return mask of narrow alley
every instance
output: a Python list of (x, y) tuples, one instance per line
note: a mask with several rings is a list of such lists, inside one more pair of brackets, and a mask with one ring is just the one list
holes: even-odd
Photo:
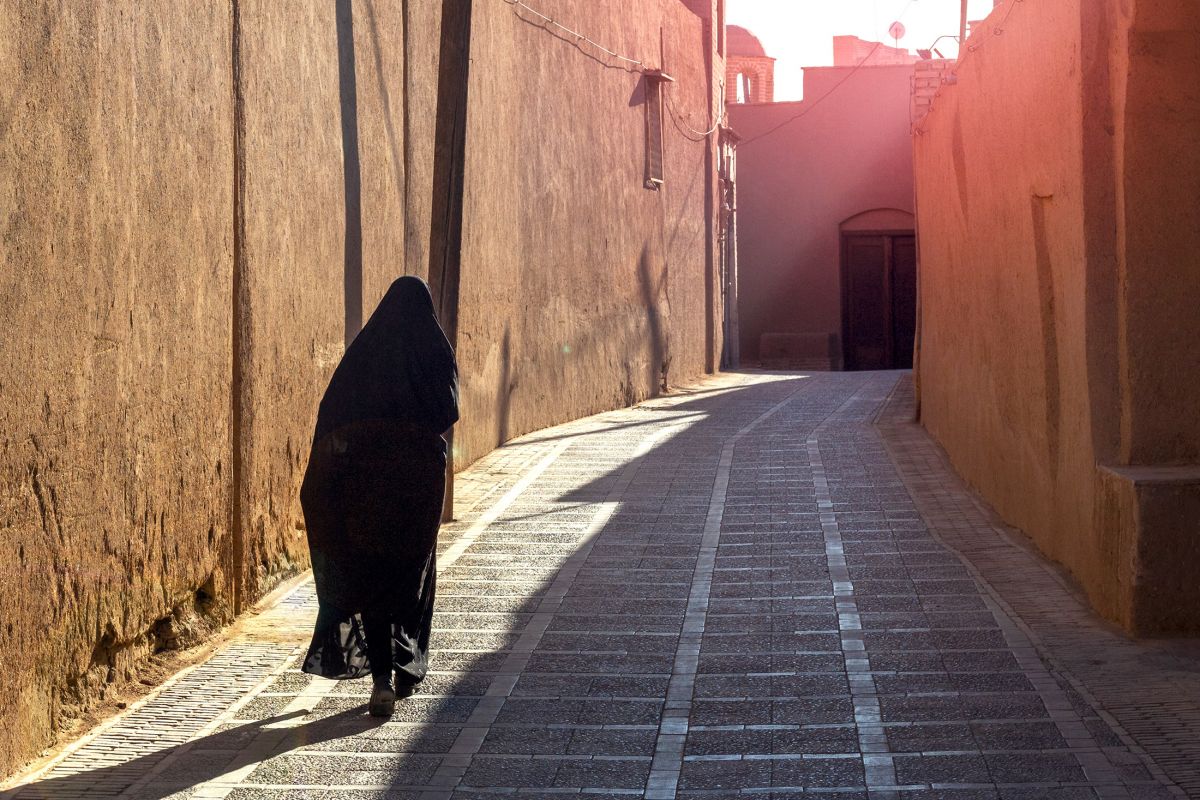
[(386, 723), (365, 715), (370, 681), (316, 681), (298, 670), (316, 609), (311, 582), (294, 585), (213, 656), (73, 747), (7, 798), (131, 797), (217, 800), (536, 797), (581, 794), (593, 798), (892, 798), (896, 800), (1200, 796), (1200, 657), (1184, 642), (1135, 642), (1100, 621), (1060, 575), (998, 522), (949, 470), (940, 451), (913, 419), (913, 389), (909, 373), (729, 374), (660, 399), (525, 436), (485, 457), (458, 477), (456, 522), (442, 529), (433, 673)]

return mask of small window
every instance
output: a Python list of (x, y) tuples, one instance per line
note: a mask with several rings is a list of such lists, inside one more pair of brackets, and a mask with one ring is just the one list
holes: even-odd
[(665, 83), (675, 82), (673, 78), (660, 70), (648, 70), (644, 75), (645, 86), (646, 132), (646, 167), (645, 188), (657, 190), (665, 183), (664, 164), (664, 137), (663, 122), (664, 106), (663, 87)]
[(665, 183), (664, 165), (664, 148), (662, 116), (663, 107), (662, 82), (654, 77), (646, 75), (646, 173), (645, 184), (646, 188), (656, 190)]

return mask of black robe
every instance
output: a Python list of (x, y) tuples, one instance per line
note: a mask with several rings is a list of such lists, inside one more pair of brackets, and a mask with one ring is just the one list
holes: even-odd
[(409, 276), (396, 279), (363, 330), (348, 347), (321, 401), (311, 454), (300, 493), (320, 608), (313, 639), (302, 670), (329, 678), (357, 678), (371, 673), (363, 617), (391, 622), (393, 668), (401, 682), (415, 683), (425, 677), (435, 584), (435, 548), (445, 489), (446, 443), (442, 435), (458, 418), (457, 371), (453, 352), (438, 323), (428, 288), (421, 279)]

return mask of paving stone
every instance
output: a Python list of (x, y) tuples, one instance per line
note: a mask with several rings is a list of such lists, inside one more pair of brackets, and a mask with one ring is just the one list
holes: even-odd
[(496, 757), (481, 755), (472, 759), (462, 781), (465, 786), (482, 788), (501, 787), (509, 788), (542, 786), (547, 787), (554, 786), (560, 763), (556, 760), (544, 759)]
[(992, 783), (987, 764), (981, 755), (942, 755), (908, 756), (900, 755), (893, 760), (898, 784), (985, 784)]
[(291, 754), (274, 757), (262, 763), (246, 779), (251, 783), (275, 784), (334, 785), (409, 783), (422, 783), (430, 780), (440, 763), (440, 758), (430, 756), (410, 755), (376, 757), (344, 756), (327, 756), (315, 753), (301, 755)]
[(1062, 783), (1083, 782), (1086, 778), (1075, 757), (1069, 753), (1045, 753), (1033, 754), (1023, 753), (997, 754), (989, 753), (984, 756), (993, 781), (997, 783)]
[(568, 747), (568, 753), (580, 755), (605, 756), (653, 757), (657, 732), (652, 726), (641, 729), (600, 730), (592, 728), (575, 729)]
[[(431, 674), (386, 725), (365, 715), (370, 680), (330, 683), (297, 672), (317, 606), (311, 582), (299, 586), (262, 617), (261, 630), (226, 646), (209, 662), (83, 744), (15, 797), (266, 798), (473, 800), (576, 796), (600, 800), (637, 797), (878, 800), (1009, 800), (1200, 796), (1199, 660), (1176, 646), (1127, 643), (1094, 618), (1025, 550), (1010, 548), (982, 505), (953, 477), (929, 437), (911, 423), (911, 386), (899, 372), (723, 376), (703, 392), (686, 392), (528, 436), (498, 450), (456, 478), (457, 520), (443, 528)], [(1135, 737), (1158, 761), (1130, 745)]]
[(999, 800), (999, 794), (997, 790), (989, 788), (940, 788), (936, 789), (919, 789), (893, 792), (881, 791), (871, 793), (871, 800)]
[(537, 651), (570, 652), (657, 653), (674, 653), (678, 643), (678, 637), (662, 634), (600, 634), (554, 633), (548, 632), (542, 636)]
[(970, 725), (965, 723), (936, 724), (890, 725), (885, 728), (885, 737), (892, 753), (916, 753), (946, 751), (968, 751), (977, 749), (976, 739)]
[[(330, 743), (332, 749), (345, 747), (348, 742), (353, 742), (359, 753), (382, 753), (445, 754), (451, 750), (461, 729), (454, 727), (416, 726), (384, 726), (360, 735), (344, 738)], [(307, 749), (320, 749), (320, 746), (309, 745)]]
[(844, 659), (839, 651), (835, 653), (812, 653), (798, 654), (776, 653), (746, 653), (734, 655), (700, 655), (698, 672), (702, 674), (735, 674), (739, 672), (753, 674), (808, 672), (828, 672), (844, 670)]
[(696, 789), (731, 789), (740, 790), (744, 788), (771, 787), (771, 766), (769, 762), (760, 760), (748, 761), (738, 760), (701, 761), (683, 761), (679, 779), (679, 786), (681, 790)]
[(1025, 751), (1064, 749), (1068, 747), (1068, 743), (1053, 723), (1027, 722), (1029, 723), (972, 723), (970, 727), (980, 749), (988, 751), (1004, 750)]
[(859, 758), (805, 758), (797, 759), (771, 760), (771, 778), (773, 786), (784, 787), (850, 788), (863, 786), (865, 778), (863, 764)]

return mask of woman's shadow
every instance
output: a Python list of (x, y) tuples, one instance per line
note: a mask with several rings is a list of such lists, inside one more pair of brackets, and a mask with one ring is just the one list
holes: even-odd
[(359, 706), (294, 727), (271, 727), (309, 713), (303, 710), (247, 723), (117, 764), (59, 777), (52, 776), (20, 786), (0, 795), (5, 800), (55, 800), (90, 796), (94, 793), (110, 796), (124, 796), (129, 789), (140, 800), (161, 800), (265, 759), (332, 740), (361, 734), (381, 726), (386, 721), (365, 715), (365, 706)]

